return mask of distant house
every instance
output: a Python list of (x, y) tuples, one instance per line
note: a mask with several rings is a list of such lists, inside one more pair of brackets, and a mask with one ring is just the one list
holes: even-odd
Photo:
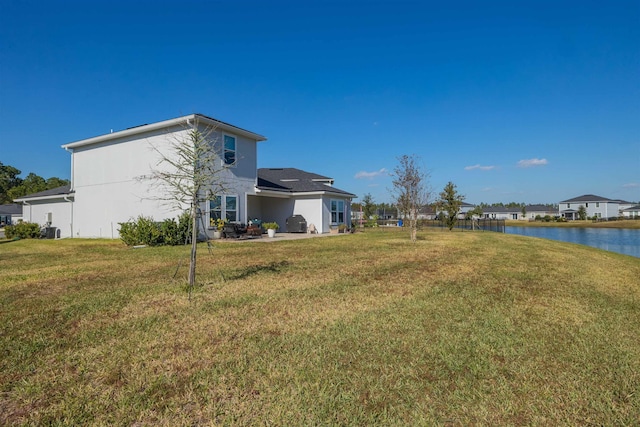
[(514, 220), (523, 219), (522, 211), (522, 207), (508, 207), (492, 206), (482, 208), (483, 212), (483, 218), (488, 219)]
[(7, 225), (11, 225), (17, 223), (22, 217), (22, 206), (17, 203), (8, 204), (0, 205), (0, 226)]
[(629, 207), (624, 209), (621, 209), (621, 213), (623, 217), (628, 218), (640, 218), (640, 205), (633, 205)]
[(331, 178), (291, 168), (257, 169), (257, 143), (267, 140), (264, 136), (200, 114), (191, 115), (131, 128), (62, 145), (71, 155), (71, 186), (25, 196), (15, 201), (21, 203), (25, 220), (58, 228), (61, 237), (119, 237), (119, 224), (141, 215), (152, 217), (157, 220), (176, 217), (181, 211), (162, 202), (163, 189), (152, 185), (142, 177), (150, 176), (161, 160), (159, 152), (171, 153), (171, 142), (182, 139), (193, 129), (214, 129), (214, 136), (219, 142), (220, 171), (227, 185), (224, 194), (211, 194), (210, 199), (199, 206), (203, 217), (203, 233), (213, 235), (212, 220), (219, 218), (244, 223), (256, 218), (265, 221), (277, 221), (282, 230), (286, 230), (286, 218), (295, 215), (303, 215), (308, 224), (313, 223), (319, 232), (329, 232), (332, 225), (349, 222), (351, 193), (335, 188)]
[(585, 208), (587, 218), (617, 218), (620, 214), (620, 201), (607, 198), (591, 194), (587, 194), (559, 202), (559, 214), (564, 218), (568, 220), (574, 220), (579, 219), (579, 211), (581, 206)]
[(544, 218), (546, 216), (554, 217), (558, 215), (557, 209), (547, 205), (527, 205), (525, 208), (525, 215), (518, 219), (529, 220), (534, 220), (538, 217)]

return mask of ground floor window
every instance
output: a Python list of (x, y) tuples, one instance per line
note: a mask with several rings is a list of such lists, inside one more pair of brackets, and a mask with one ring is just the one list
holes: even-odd
[(210, 225), (214, 226), (216, 220), (223, 219), (228, 222), (234, 221), (238, 221), (238, 211), (237, 196), (231, 195), (216, 195), (209, 201), (209, 209)]
[(344, 201), (342, 200), (330, 200), (331, 212), (331, 222), (335, 224), (342, 224), (345, 222)]

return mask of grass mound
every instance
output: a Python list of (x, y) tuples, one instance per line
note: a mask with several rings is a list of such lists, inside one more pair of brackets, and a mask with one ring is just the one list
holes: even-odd
[(167, 247), (132, 250), (114, 240), (12, 241), (0, 250), (0, 424), (238, 425), (460, 425), (479, 424), (542, 425), (638, 425), (640, 421), (640, 264), (637, 259), (582, 246), (496, 233), (423, 231), (414, 245), (405, 233), (381, 230), (334, 238), (230, 245), (216, 243), (210, 252), (202, 245), (198, 262), (199, 285), (190, 304), (180, 277), (186, 276), (187, 248)]

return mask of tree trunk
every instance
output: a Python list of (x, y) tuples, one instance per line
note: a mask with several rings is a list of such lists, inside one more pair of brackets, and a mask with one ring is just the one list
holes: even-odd
[(196, 275), (196, 263), (197, 241), (198, 232), (197, 213), (197, 204), (192, 202), (191, 213), (192, 226), (191, 235), (191, 249), (190, 260), (189, 275), (188, 279), (189, 283), (189, 298), (191, 298), (191, 292), (195, 285)]

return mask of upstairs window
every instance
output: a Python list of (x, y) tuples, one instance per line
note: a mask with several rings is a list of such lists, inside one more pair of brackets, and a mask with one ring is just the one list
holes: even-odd
[(236, 162), (236, 137), (228, 135), (223, 136), (224, 141), (223, 154), (223, 161), (225, 166), (235, 166)]

